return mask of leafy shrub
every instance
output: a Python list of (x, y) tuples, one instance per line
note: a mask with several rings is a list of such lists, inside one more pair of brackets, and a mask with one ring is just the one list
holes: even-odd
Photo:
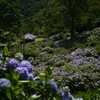
[(64, 65), (65, 64), (64, 60), (60, 60), (55, 62), (55, 67), (60, 67)]
[(89, 57), (93, 55), (92, 54), (90, 51), (87, 51), (85, 54), (85, 56)]
[(42, 41), (40, 42), (41, 41), (37, 42), (36, 41), (35, 45), (41, 48), (43, 48), (47, 46), (47, 42)]
[(70, 52), (64, 48), (59, 48), (59, 47), (55, 49), (53, 54), (54, 54), (58, 55), (56, 54), (62, 55), (64, 55), (62, 54), (66, 55)]
[(74, 58), (68, 56), (67, 55), (66, 60), (67, 63), (72, 61), (73, 59)]
[(97, 45), (97, 41), (91, 41), (90, 44), (91, 47), (93, 47)]
[(57, 34), (53, 36), (52, 37), (54, 41), (61, 39), (63, 39), (64, 35), (63, 37), (63, 33), (58, 33), (60, 34)]
[(75, 50), (79, 48), (84, 48), (85, 45), (83, 44), (78, 43), (74, 42), (73, 45), (74, 46), (70, 49)]
[(95, 48), (97, 56), (98, 55), (100, 55), (100, 45), (96, 45)]
[(46, 52), (50, 54), (53, 53), (53, 49), (50, 47), (45, 47), (44, 49), (43, 47), (41, 51), (43, 52)]
[(74, 72), (79, 72), (78, 68), (76, 67), (65, 65), (63, 66), (64, 70), (68, 71), (67, 72), (72, 70), (74, 74)]
[(55, 35), (54, 34), (53, 39), (54, 41), (59, 40), (59, 34)]
[(54, 42), (51, 40), (50, 39), (47, 43), (47, 47), (48, 46), (52, 48), (54, 46)]
[[(0, 78), (0, 96), (0, 100), (31, 100), (40, 100), (38, 99), (45, 100), (43, 99), (50, 100), (61, 100), (61, 99), (65, 100), (65, 98), (73, 98), (73, 97), (69, 91), (68, 87), (66, 86), (60, 87), (60, 85), (58, 86), (54, 80), (55, 79), (51, 79), (51, 77), (52, 71), (50, 67), (45, 67), (45, 69), (43, 73), (36, 72), (38, 76), (36, 77), (33, 76), (33, 67), (30, 62), (26, 60), (18, 61), (14, 58), (9, 58), (8, 62), (7, 63), (5, 59), (1, 59), (3, 58), (2, 55), (3, 57), (2, 53), (0, 56), (0, 60), (5, 60), (2, 63), (6, 62), (7, 64), (7, 68), (4, 74), (5, 74), (1, 80)], [(1, 75), (1, 69), (0, 71), (0, 77)], [(0, 65), (0, 67), (4, 67), (2, 66)], [(1, 89), (2, 88), (4, 88), (4, 90)], [(5, 58), (7, 56), (6, 54)], [(8, 70), (9, 67), (9, 72)], [(63, 55), (62, 57), (64, 57)]]
[(38, 56), (39, 54), (39, 52), (35, 50), (30, 50), (32, 51), (28, 50), (30, 51), (26, 50), (24, 53), (24, 58), (27, 59), (29, 58), (27, 57), (34, 57), (34, 58)]
[(35, 50), (36, 49), (35, 45), (32, 44), (34, 43), (26, 43), (25, 46), (26, 49), (27, 47), (27, 50)]
[(35, 66), (40, 64), (38, 63), (40, 63), (38, 59), (34, 59), (33, 57), (28, 57), (28, 61), (33, 65)]

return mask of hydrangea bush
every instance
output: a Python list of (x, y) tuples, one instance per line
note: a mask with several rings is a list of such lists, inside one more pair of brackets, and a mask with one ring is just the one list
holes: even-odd
[[(6, 58), (6, 55), (2, 62), (0, 66), (0, 67), (4, 68), (2, 67), (4, 66), (1, 66), (3, 63), (7, 63), (5, 67), (6, 67), (6, 70), (4, 71), (5, 77), (0, 79), (0, 95), (3, 94), (0, 98), (2, 100), (7, 100), (5, 99), (12, 100), (22, 100), (20, 99), (27, 100), (32, 100), (30, 99), (35, 100), (33, 99), (40, 100), (55, 100), (59, 98), (60, 99), (66, 100), (67, 99), (63, 99), (63, 97), (62, 92), (64, 91), (61, 91), (57, 84), (52, 80), (51, 79), (51, 75), (52, 71), (51, 71), (50, 67), (46, 67), (45, 71), (43, 72), (45, 73), (38, 73), (38, 78), (33, 76), (33, 67), (29, 61), (25, 60), (19, 61), (21, 60), (17, 61), (19, 60), (14, 58), (9, 58), (8, 62), (5, 58)], [(5, 89), (3, 92), (1, 89)], [(1, 59), (3, 56), (2, 54)]]
[[(100, 87), (99, 82), (100, 84), (100, 80), (99, 75), (100, 77), (99, 71), (100, 69), (98, 60), (95, 58), (94, 57), (95, 56), (92, 52), (92, 55), (93, 57), (86, 57), (84, 52), (81, 50), (77, 51), (72, 53), (68, 55), (51, 55), (44, 52), (41, 53), (38, 58), (32, 59), (33, 58), (26, 60), (21, 60), (17, 58), (11, 58), (6, 54), (10, 54), (5, 52), (5, 57), (4, 54), (1, 54), (0, 63), (0, 77), (3, 79), (7, 80), (8, 82), (4, 81), (4, 85), (1, 85), (5, 87), (9, 86), (9, 88), (4, 89), (3, 92), (0, 88), (0, 100), (25, 100), (29, 100), (33, 99), (40, 100), (70, 100), (70, 99), (74, 100), (78, 100), (79, 99), (75, 99), (71, 94), (72, 92), (92, 90)], [(81, 65), (82, 61), (87, 64), (85, 66)], [(71, 90), (71, 92), (70, 92), (66, 86), (70, 86), (69, 87)], [(88, 51), (86, 48), (84, 51)], [(37, 63), (34, 64), (33, 62), (35, 62), (36, 61)], [(81, 57), (83, 59), (78, 59)], [(53, 78), (54, 78), (54, 80), (50, 80)], [(32, 65), (31, 62), (33, 63), (34, 65)], [(91, 52), (90, 48), (89, 51), (90, 52)], [(97, 64), (94, 63), (97, 62)], [(52, 67), (52, 72), (51, 70)], [(70, 61), (69, 59), (70, 57)], [(50, 61), (51, 59), (51, 63)]]
[(11, 85), (10, 81), (4, 78), (0, 78), (0, 89), (4, 89), (12, 87), (11, 86)]
[(81, 49), (79, 48), (69, 54), (62, 54), (64, 55), (56, 54), (52, 55), (47, 53), (48, 52), (41, 52), (38, 58), (33, 60), (33, 62), (38, 62), (37, 65), (34, 66), (34, 72), (38, 71), (40, 72), (44, 72), (45, 66), (49, 66), (53, 68), (52, 77), (53, 77), (57, 80), (58, 84), (59, 82), (63, 85), (65, 85), (69, 86), (72, 92), (85, 91), (90, 91), (95, 89), (99, 87), (100, 87), (100, 79), (99, 75), (100, 77), (99, 71), (100, 73), (100, 56), (96, 54), (96, 50), (93, 48), (87, 48)]

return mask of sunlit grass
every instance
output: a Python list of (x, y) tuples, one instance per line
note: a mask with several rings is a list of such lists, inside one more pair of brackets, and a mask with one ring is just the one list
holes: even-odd
[(37, 38), (36, 37), (35, 42), (39, 42), (44, 40), (46, 38)]

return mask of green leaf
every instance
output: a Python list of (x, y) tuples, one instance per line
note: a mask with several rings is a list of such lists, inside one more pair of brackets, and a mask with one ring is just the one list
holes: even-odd
[(49, 66), (45, 69), (45, 73), (48, 73), (50, 76), (52, 73), (52, 71), (50, 67)]
[(9, 99), (10, 100), (11, 100), (11, 94), (10, 89), (6, 89), (5, 93), (6, 95)]
[(24, 83), (29, 83), (31, 81), (27, 80), (21, 80), (17, 82)]
[(42, 95), (35, 95), (35, 94), (31, 96), (30, 99), (31, 100), (36, 100)]
[(10, 56), (10, 54), (6, 45), (3, 50), (3, 54), (5, 58), (6, 57)]
[(5, 74), (6, 78), (6, 79), (10, 80), (10, 78), (11, 78), (9, 74)]
[(22, 96), (24, 96), (25, 98), (26, 95), (24, 91), (21, 91)]
[(15, 72), (12, 72), (13, 78), (14, 80), (18, 81), (20, 76), (20, 74)]
[(21, 91), (24, 89), (22, 88), (18, 87), (13, 91), (16, 97), (18, 94), (21, 94)]

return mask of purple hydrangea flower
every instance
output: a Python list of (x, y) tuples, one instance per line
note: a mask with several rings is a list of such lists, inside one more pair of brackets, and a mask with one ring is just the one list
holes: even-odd
[(15, 70), (15, 72), (17, 72), (21, 74), (20, 77), (21, 80), (27, 80), (29, 76), (29, 72), (28, 72), (27, 68), (23, 67), (17, 67)]
[(56, 91), (56, 93), (59, 93), (58, 87), (56, 83), (52, 81), (50, 81), (49, 86), (50, 84), (50, 89)]
[(30, 79), (34, 80), (34, 77), (32, 73), (31, 72), (28, 76), (28, 79)]
[(27, 68), (29, 73), (32, 73), (33, 69), (33, 67), (30, 62), (29, 62), (25, 60), (23, 60), (22, 62), (21, 60), (20, 67), (24, 67)]
[(3, 55), (4, 54), (0, 53), (0, 59), (2, 59)]
[(10, 81), (4, 78), (0, 78), (0, 87), (1, 89), (10, 88), (11, 86), (11, 85)]
[(62, 100), (75, 100), (73, 96), (71, 95), (70, 90), (68, 86), (66, 86), (61, 89)]
[(8, 63), (8, 65), (10, 69), (15, 69), (13, 68), (19, 67), (19, 63), (16, 59), (12, 58), (11, 57)]
[(64, 92), (66, 93), (62, 92), (62, 100), (75, 100), (73, 96), (72, 96), (70, 92)]

